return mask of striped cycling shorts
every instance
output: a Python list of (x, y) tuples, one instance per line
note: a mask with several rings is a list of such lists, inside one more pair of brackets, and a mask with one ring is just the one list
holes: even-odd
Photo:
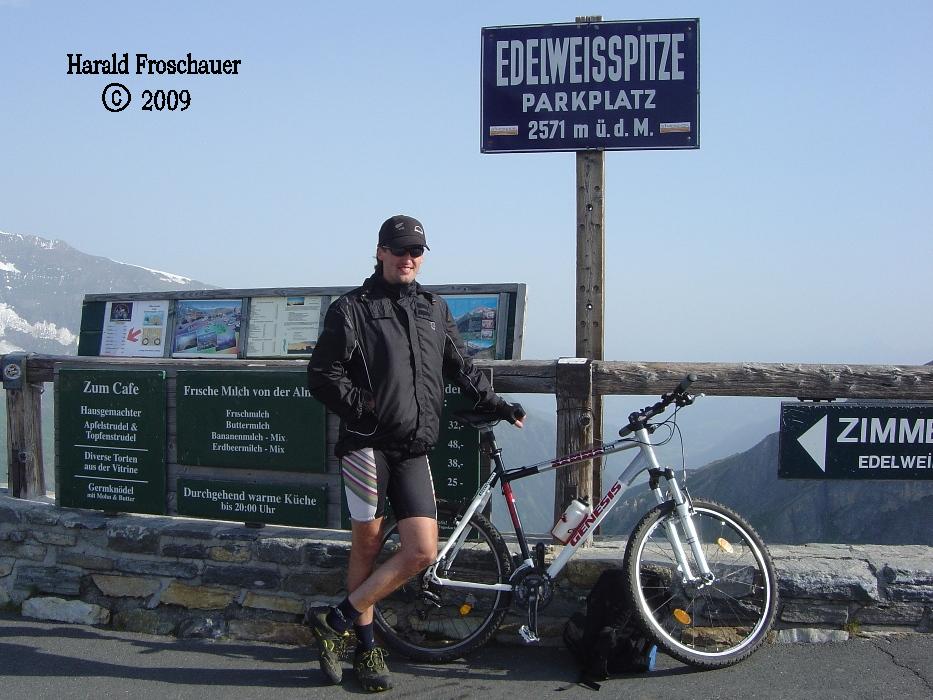
[(384, 516), (387, 497), (397, 520), (418, 516), (436, 519), (437, 513), (435, 496), (429, 462), (426, 455), (398, 459), (387, 456), (384, 452), (371, 448), (363, 448), (344, 455), (340, 460), (343, 479), (350, 517), (363, 523)]

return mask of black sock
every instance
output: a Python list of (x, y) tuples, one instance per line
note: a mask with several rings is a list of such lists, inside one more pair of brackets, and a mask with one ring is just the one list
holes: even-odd
[(336, 607), (331, 609), (327, 616), (326, 620), (329, 626), (337, 632), (342, 633), (348, 630), (354, 623), (361, 613), (354, 608), (347, 597)]
[(376, 645), (374, 634), (374, 625), (371, 621), (369, 624), (363, 625), (356, 624), (354, 627), (357, 639), (357, 649), (360, 651), (368, 651), (373, 649)]

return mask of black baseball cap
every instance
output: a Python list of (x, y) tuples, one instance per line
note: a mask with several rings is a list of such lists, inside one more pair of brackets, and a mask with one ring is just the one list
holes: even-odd
[(423, 226), (417, 219), (406, 215), (395, 215), (386, 220), (382, 225), (379, 231), (378, 245), (382, 246), (399, 248), (418, 245), (428, 248)]

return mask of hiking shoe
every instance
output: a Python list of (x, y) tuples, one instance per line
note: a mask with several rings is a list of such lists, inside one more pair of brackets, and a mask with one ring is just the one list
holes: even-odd
[(358, 650), (355, 656), (354, 668), (364, 691), (373, 692), (388, 690), (392, 688), (390, 672), (385, 663), (386, 651), (378, 646), (370, 650)]
[(331, 608), (325, 607), (309, 609), (305, 617), (306, 622), (318, 643), (321, 669), (332, 684), (339, 684), (342, 679), (342, 668), (341, 659), (350, 636), (349, 631), (340, 633), (331, 628), (326, 619)]

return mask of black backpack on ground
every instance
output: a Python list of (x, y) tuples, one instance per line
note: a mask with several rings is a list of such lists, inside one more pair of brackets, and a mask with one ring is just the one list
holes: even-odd
[(641, 673), (653, 670), (656, 648), (654, 644), (637, 623), (635, 614), (627, 601), (625, 593), (625, 572), (621, 569), (604, 570), (587, 597), (585, 612), (581, 611), (574, 613), (565, 625), (563, 636), (564, 642), (579, 664), (581, 671), (580, 682), (598, 691), (600, 685), (594, 681), (605, 680), (616, 674)]

